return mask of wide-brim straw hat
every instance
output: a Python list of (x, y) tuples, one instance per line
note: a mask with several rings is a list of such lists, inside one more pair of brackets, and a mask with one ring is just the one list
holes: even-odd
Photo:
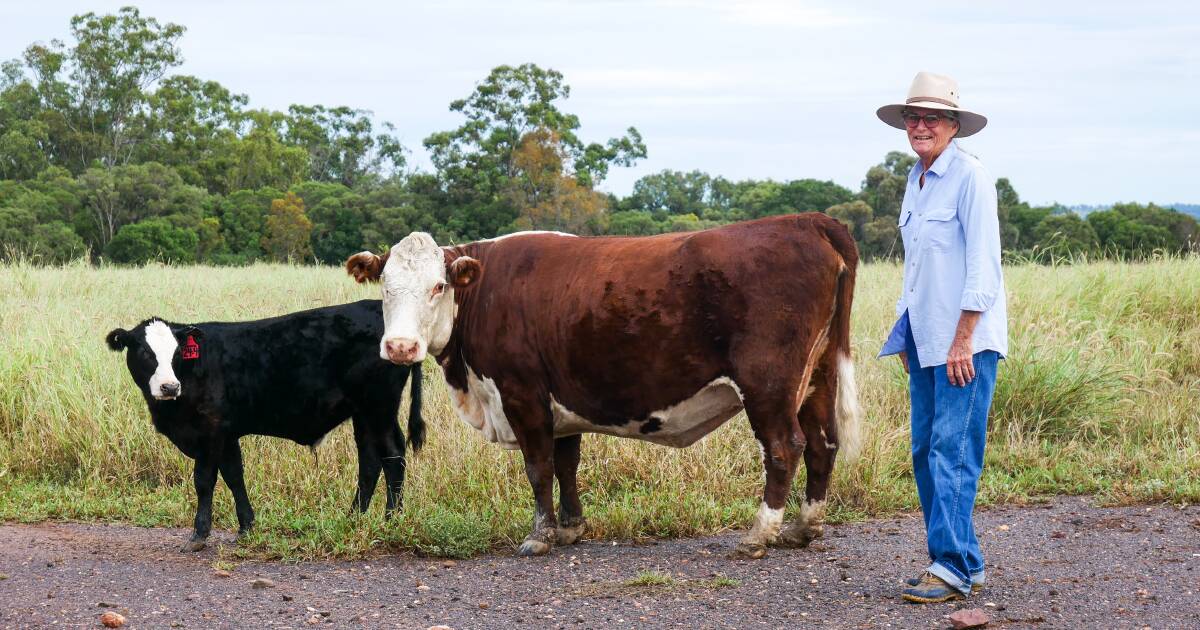
[(888, 125), (903, 130), (907, 129), (900, 113), (907, 108), (922, 108), (956, 112), (960, 127), (955, 137), (968, 137), (982, 130), (987, 125), (987, 118), (980, 114), (959, 107), (959, 93), (957, 81), (947, 76), (926, 72), (919, 72), (914, 78), (906, 99), (904, 103), (886, 105), (877, 109), (877, 116)]

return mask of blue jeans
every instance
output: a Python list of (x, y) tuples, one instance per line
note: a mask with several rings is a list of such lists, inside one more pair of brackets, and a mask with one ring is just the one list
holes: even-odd
[(984, 562), (975, 532), (972, 516), (984, 455), (988, 414), (994, 392), (999, 354), (989, 350), (973, 354), (975, 378), (965, 386), (951, 385), (945, 364), (927, 368), (920, 368), (911, 329), (906, 340), (911, 408), (912, 453), (914, 474), (926, 529), (928, 551), (931, 563), (927, 570), (964, 594), (969, 594), (972, 582), (984, 582)]

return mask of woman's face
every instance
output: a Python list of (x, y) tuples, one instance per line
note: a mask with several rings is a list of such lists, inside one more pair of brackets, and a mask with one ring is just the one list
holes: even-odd
[[(957, 132), (959, 128), (958, 122), (945, 117), (944, 112), (922, 108), (909, 108), (906, 112), (921, 117), (917, 121), (916, 126), (910, 126), (910, 122), (906, 119), (906, 130), (911, 147), (928, 167), (943, 151)], [(931, 114), (942, 116), (931, 129), (927, 124), (923, 117)]]

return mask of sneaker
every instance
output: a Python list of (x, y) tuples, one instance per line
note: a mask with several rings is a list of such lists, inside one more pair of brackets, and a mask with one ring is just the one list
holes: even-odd
[(920, 579), (916, 585), (903, 591), (902, 598), (907, 601), (918, 603), (936, 603), (965, 598), (963, 594), (949, 585), (939, 577), (927, 572)]
[[(921, 578), (909, 578), (903, 581), (907, 585), (911, 587), (915, 587), (919, 585), (921, 581)], [(973, 595), (979, 593), (983, 588), (983, 583), (979, 582), (973, 582), (971, 588), (971, 592)]]

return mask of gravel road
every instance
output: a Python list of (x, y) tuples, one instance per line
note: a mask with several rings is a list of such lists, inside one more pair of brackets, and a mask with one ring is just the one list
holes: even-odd
[[(0, 525), (0, 628), (100, 627), (100, 614), (113, 610), (128, 619), (125, 628), (425, 628), (442, 624), (456, 629), (510, 627), (557, 628), (734, 627), (947, 628), (954, 610), (979, 607), (992, 618), (989, 628), (1200, 628), (1200, 507), (1142, 506), (1098, 509), (1087, 497), (1061, 497), (1042, 505), (985, 509), (976, 515), (989, 572), (986, 590), (965, 602), (920, 606), (899, 600), (900, 580), (920, 573), (924, 548), (920, 514), (828, 527), (824, 538), (806, 550), (775, 549), (762, 561), (733, 561), (725, 558), (739, 534), (638, 544), (589, 540), (536, 559), (520, 559), (504, 553), (455, 562), (403, 554), (361, 560), (298, 563), (242, 562), (223, 575), (214, 546), (192, 555), (176, 551), (188, 532), (117, 525), (62, 523)], [(213, 542), (232, 543), (230, 532), (215, 532)]]

